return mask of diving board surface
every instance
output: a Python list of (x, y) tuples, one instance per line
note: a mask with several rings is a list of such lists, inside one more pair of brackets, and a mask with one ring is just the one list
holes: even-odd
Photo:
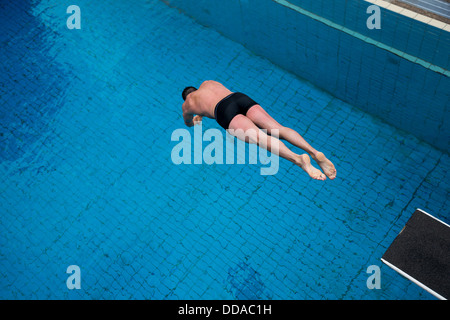
[(450, 299), (450, 226), (420, 209), (417, 209), (413, 214), (403, 229), (394, 240), (382, 257), (381, 260), (390, 267), (429, 292), (438, 298), (443, 300)]

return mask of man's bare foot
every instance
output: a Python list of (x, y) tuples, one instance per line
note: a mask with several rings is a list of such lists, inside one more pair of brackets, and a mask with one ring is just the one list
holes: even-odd
[(306, 154), (302, 154), (304, 155), (299, 155), (298, 160), (296, 163), (299, 166), (312, 178), (318, 180), (326, 180), (326, 176), (319, 170), (313, 166), (311, 164), (310, 157)]
[(313, 158), (321, 168), (328, 178), (332, 179), (331, 180), (335, 179), (336, 175), (336, 170), (332, 162), (326, 158), (324, 154), (322, 152), (318, 152)]

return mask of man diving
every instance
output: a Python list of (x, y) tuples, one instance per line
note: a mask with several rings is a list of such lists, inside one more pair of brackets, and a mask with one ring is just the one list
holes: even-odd
[[(232, 92), (220, 83), (215, 81), (204, 81), (198, 89), (194, 87), (187, 87), (183, 90), (182, 95), (184, 102), (182, 106), (183, 118), (186, 125), (190, 127), (202, 121), (203, 116), (216, 120), (220, 126), (236, 137), (249, 143), (253, 143), (292, 162), (301, 168), (312, 178), (317, 180), (336, 179), (336, 170), (332, 162), (326, 158), (324, 154), (314, 149), (302, 136), (292, 129), (283, 126), (271, 117), (261, 106), (246, 95), (239, 92)], [(287, 141), (307, 152), (300, 155), (293, 152), (282, 142), (275, 137), (271, 135), (272, 130), (278, 130), (279, 138)], [(311, 164), (310, 157), (316, 161), (323, 173)]]

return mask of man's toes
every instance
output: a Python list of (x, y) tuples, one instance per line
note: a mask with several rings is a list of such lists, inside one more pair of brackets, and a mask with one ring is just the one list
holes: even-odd
[(322, 173), (318, 173), (315, 177), (315, 179), (324, 181), (325, 179), (326, 181), (326, 176)]
[(328, 177), (331, 179), (334, 179), (336, 176), (336, 170), (331, 170), (329, 173)]

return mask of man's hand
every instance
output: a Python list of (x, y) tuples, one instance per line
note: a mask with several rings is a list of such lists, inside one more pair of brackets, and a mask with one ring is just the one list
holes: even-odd
[(200, 124), (202, 120), (203, 117), (199, 115), (197, 115), (193, 117), (193, 121), (192, 119), (194, 125)]

